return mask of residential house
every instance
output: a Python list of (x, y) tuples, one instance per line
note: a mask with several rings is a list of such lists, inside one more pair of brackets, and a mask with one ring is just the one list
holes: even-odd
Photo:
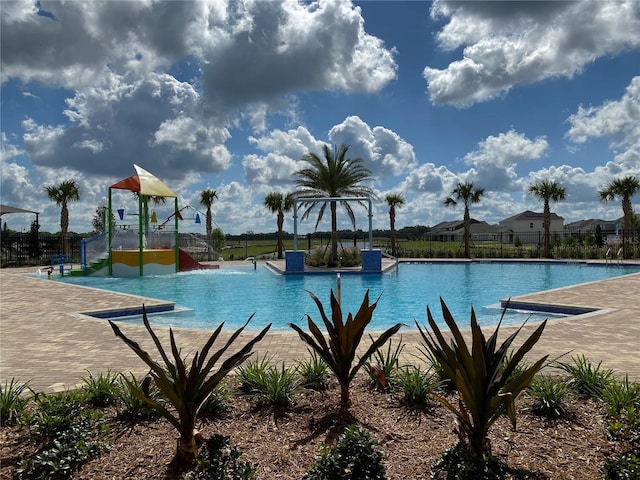
[[(454, 221), (442, 222), (436, 225), (431, 228), (431, 239), (438, 241), (460, 241), (464, 236), (464, 220), (456, 220)], [(491, 225), (486, 222), (476, 220), (472, 218), (470, 228), (471, 237), (472, 241), (496, 241), (499, 237), (500, 232), (498, 225)]]
[[(538, 243), (544, 234), (544, 214), (527, 210), (499, 222), (499, 228), (501, 233), (509, 235), (509, 241), (513, 242), (516, 236), (522, 241), (526, 243)], [(551, 234), (564, 232), (564, 219), (556, 214), (551, 212), (550, 219), (550, 230)]]

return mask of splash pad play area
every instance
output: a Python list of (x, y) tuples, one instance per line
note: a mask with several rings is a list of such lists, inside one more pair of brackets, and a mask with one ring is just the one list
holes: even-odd
[[(196, 223), (200, 223), (200, 213), (188, 205), (179, 210), (177, 195), (163, 182), (141, 167), (133, 165), (137, 173), (110, 186), (108, 194), (108, 204), (104, 213), (104, 232), (81, 243), (81, 269), (69, 271), (70, 275), (128, 277), (166, 274), (218, 267), (199, 263), (188, 251), (179, 246), (179, 223), (186, 209), (194, 210)], [(131, 200), (137, 201), (137, 208), (132, 212), (125, 207), (113, 209), (113, 190), (124, 190), (132, 193)], [(197, 248), (206, 250), (209, 245), (201, 243)], [(150, 203), (154, 209), (150, 212)], [(159, 222), (165, 216), (166, 220)]]

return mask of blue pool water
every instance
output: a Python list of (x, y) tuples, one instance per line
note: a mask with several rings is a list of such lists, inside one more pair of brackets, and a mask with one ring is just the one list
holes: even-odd
[[(503, 262), (435, 263), (403, 264), (389, 274), (341, 274), (341, 291), (343, 316), (358, 309), (368, 288), (371, 303), (381, 294), (371, 325), (371, 330), (381, 330), (398, 322), (406, 323), (408, 328), (415, 328), (414, 318), (421, 324), (426, 324), (426, 308), (427, 304), (437, 320), (442, 319), (439, 298), (443, 298), (460, 325), (468, 325), (472, 305), (481, 325), (497, 324), (501, 313), (500, 300), (513, 296), (598, 280), (640, 271), (640, 267), (627, 267), (581, 264), (517, 263)], [(197, 271), (158, 276), (127, 278), (93, 277), (64, 277), (62, 281), (96, 288), (172, 301), (187, 310), (153, 315), (150, 322), (155, 325), (206, 329), (215, 328), (224, 320), (225, 328), (234, 329), (242, 325), (251, 314), (256, 313), (249, 328), (258, 329), (273, 321), (273, 329), (288, 330), (287, 323), (307, 324), (305, 314), (322, 323), (317, 307), (305, 290), (312, 291), (323, 303), (330, 317), (330, 290), (336, 288), (336, 274), (277, 275), (264, 266), (246, 266)], [(520, 323), (529, 317), (529, 313), (513, 311), (505, 315), (505, 323)], [(554, 316), (547, 314), (533, 314), (532, 321)], [(134, 317), (120, 321), (141, 321)]]

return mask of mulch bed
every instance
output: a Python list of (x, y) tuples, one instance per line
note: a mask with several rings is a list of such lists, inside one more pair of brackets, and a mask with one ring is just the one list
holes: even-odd
[[(321, 445), (334, 442), (347, 425), (356, 424), (370, 432), (378, 442), (389, 479), (426, 479), (430, 477), (431, 467), (446, 449), (457, 442), (451, 414), (436, 403), (426, 410), (414, 410), (403, 405), (400, 395), (389, 395), (370, 390), (363, 375), (356, 378), (352, 386), (352, 404), (347, 412), (338, 407), (339, 391), (336, 383), (326, 392), (304, 391), (296, 394), (293, 405), (285, 410), (277, 411), (258, 402), (256, 398), (238, 394), (229, 399), (229, 411), (215, 418), (203, 418), (201, 432), (206, 436), (217, 433), (230, 436), (232, 444), (242, 452), (241, 460), (258, 463), (257, 479), (301, 479)], [(524, 395), (518, 401), (518, 429), (513, 431), (507, 419), (500, 419), (490, 432), (493, 454), (513, 468), (527, 469), (532, 479), (596, 479), (606, 457), (617, 453), (617, 445), (605, 439), (603, 413), (596, 400), (577, 397), (572, 401), (570, 418), (552, 421), (531, 413), (531, 400)], [(177, 433), (169, 423), (162, 419), (133, 422), (117, 418), (115, 410), (105, 410), (105, 420), (110, 428), (103, 439), (108, 446), (99, 457), (84, 465), (72, 479), (173, 479), (179, 476), (168, 467), (176, 447)], [(27, 429), (3, 428), (1, 432), (0, 478), (9, 480), (18, 460), (33, 453), (35, 449)]]

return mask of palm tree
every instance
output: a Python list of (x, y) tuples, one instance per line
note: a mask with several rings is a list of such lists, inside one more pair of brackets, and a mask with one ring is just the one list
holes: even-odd
[(624, 218), (623, 237), (623, 256), (630, 259), (631, 252), (628, 246), (629, 234), (631, 229), (633, 212), (631, 197), (640, 190), (640, 179), (632, 175), (617, 179), (609, 183), (602, 189), (598, 192), (600, 199), (604, 202), (615, 200), (615, 196), (622, 197), (622, 206)]
[(471, 222), (469, 210), (469, 205), (479, 203), (481, 197), (484, 193), (484, 188), (477, 187), (476, 188), (472, 182), (460, 182), (452, 192), (455, 197), (450, 196), (445, 199), (444, 204), (448, 206), (456, 206), (461, 200), (464, 205), (464, 233), (465, 255), (466, 258), (470, 258), (470, 247), (471, 239), (470, 230)]
[(69, 224), (69, 213), (67, 203), (71, 201), (78, 201), (80, 198), (80, 192), (79, 187), (75, 180), (67, 180), (55, 186), (46, 186), (45, 189), (49, 199), (55, 201), (58, 206), (61, 206), (60, 222), (61, 232), (61, 239), (62, 251), (64, 255), (70, 254), (69, 244), (67, 235)]
[(402, 207), (405, 203), (404, 197), (400, 194), (390, 194), (385, 197), (386, 202), (389, 206), (390, 229), (391, 233), (391, 248), (393, 256), (397, 256), (397, 248), (396, 241), (395, 224), (396, 208)]
[(206, 207), (206, 218), (207, 258), (210, 262), (213, 258), (213, 253), (211, 248), (212, 228), (212, 214), (211, 209), (214, 199), (218, 199), (216, 191), (209, 189), (204, 189), (200, 194), (200, 204)]
[(556, 182), (547, 180), (544, 180), (538, 183), (530, 185), (529, 190), (535, 197), (544, 201), (544, 217), (543, 221), (544, 233), (544, 256), (549, 259), (550, 253), (550, 233), (551, 215), (549, 202), (552, 201), (557, 202), (566, 198), (566, 189)]
[(271, 213), (277, 213), (277, 224), (278, 232), (277, 243), (278, 259), (283, 259), (283, 235), (284, 213), (289, 211), (293, 208), (294, 202), (294, 196), (290, 193), (284, 194), (280, 192), (271, 192), (264, 197), (264, 205), (268, 208)]
[[(362, 165), (363, 160), (359, 158), (350, 159), (346, 157), (349, 146), (345, 145), (330, 147), (326, 143), (323, 147), (324, 159), (313, 153), (309, 153), (301, 159), (310, 165), (294, 173), (297, 178), (295, 182), (300, 189), (295, 194), (298, 198), (307, 199), (303, 204), (307, 207), (302, 216), (302, 220), (307, 219), (317, 204), (322, 204), (319, 210), (316, 228), (322, 219), (327, 205), (330, 204), (331, 218), (331, 251), (330, 262), (335, 265), (337, 257), (338, 244), (337, 237), (337, 208), (336, 201), (325, 200), (328, 199), (342, 197), (374, 197), (373, 190), (360, 183), (371, 180), (371, 172)], [(355, 229), (355, 217), (352, 209), (348, 202), (342, 201), (340, 203), (346, 211)], [(364, 206), (363, 202), (357, 202)]]

